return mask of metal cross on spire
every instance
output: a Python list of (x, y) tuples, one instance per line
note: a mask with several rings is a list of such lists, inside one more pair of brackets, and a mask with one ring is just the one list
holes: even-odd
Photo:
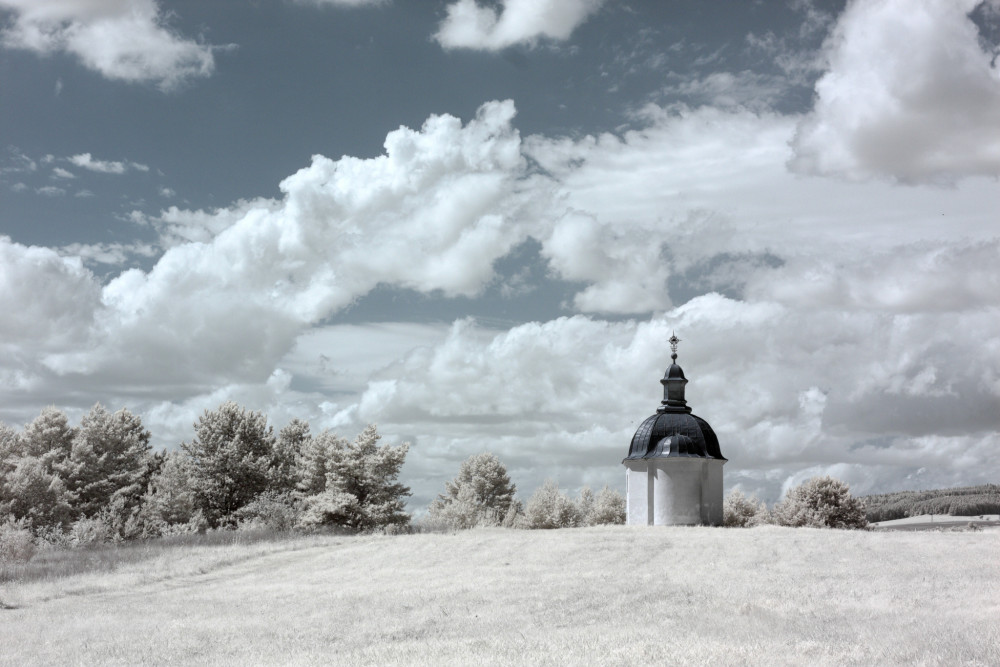
[(670, 345), (672, 353), (670, 357), (674, 360), (678, 359), (677, 358), (677, 349), (678, 345), (681, 340), (676, 336), (675, 332), (672, 332), (672, 335), (668, 341)]

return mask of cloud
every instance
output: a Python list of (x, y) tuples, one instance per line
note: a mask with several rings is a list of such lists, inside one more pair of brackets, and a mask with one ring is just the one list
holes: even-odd
[(566, 40), (576, 28), (600, 8), (604, 0), (504, 0), (500, 9), (480, 6), (476, 0), (458, 0), (447, 7), (447, 15), (434, 37), (443, 48), (450, 49), (461, 48), (496, 51), (518, 44), (532, 45), (542, 38), (561, 41)]
[[(620, 457), (638, 422), (657, 407), (670, 329), (679, 333), (692, 406), (724, 436), (728, 480), (775, 499), (784, 484), (807, 471), (834, 471), (862, 490), (892, 488), (914, 474), (912, 484), (929, 486), (995, 477), (1000, 366), (995, 182), (970, 178), (949, 189), (799, 177), (786, 169), (798, 118), (743, 108), (644, 107), (628, 131), (573, 138), (534, 136), (521, 140), (511, 102), (490, 102), (466, 123), (449, 115), (430, 116), (420, 129), (400, 128), (387, 134), (384, 154), (368, 159), (319, 157), (281, 182), (281, 198), (247, 200), (207, 212), (170, 208), (153, 217), (134, 215), (167, 249), (152, 268), (128, 270), (100, 285), (82, 263), (115, 258), (116, 247), (65, 248), (76, 260), (12, 243), (0, 265), (17, 269), (4, 287), (5, 309), (30, 304), (41, 284), (49, 300), (31, 314), (35, 328), (2, 353), (0, 386), (7, 387), (4, 415), (38, 402), (88, 406), (95, 398), (140, 409), (163, 438), (188, 438), (196, 414), (231, 397), (268, 411), (276, 422), (294, 415), (350, 435), (371, 419), (392, 439), (414, 441), (405, 476), (418, 492), (415, 505), (430, 500), (466, 456), (488, 447), (502, 456), (524, 492), (557, 469), (564, 487), (621, 481)], [(496, 278), (495, 263), (528, 241), (540, 249), (537, 273), (577, 284), (567, 317), (496, 330), (462, 319), (446, 330), (366, 325), (325, 337), (325, 322), (380, 286), (439, 298), (479, 296)], [(641, 321), (576, 314), (574, 310), (636, 315)], [(58, 311), (71, 320), (52, 325), (47, 314)]]
[(155, 0), (87, 0), (83, 2), (67, 2), (63, 0), (0, 0), (0, 8), (12, 12), (13, 18), (0, 35), (4, 47), (29, 50), (42, 54), (65, 52), (73, 55), (87, 67), (108, 78), (130, 82), (151, 82), (166, 90), (174, 89), (189, 78), (209, 76), (214, 68), (213, 47), (181, 36), (167, 25), (167, 17)]
[[(83, 244), (73, 243), (58, 249), (60, 255), (80, 259), (86, 262), (109, 265), (122, 265), (135, 256), (148, 257), (154, 256), (156, 252), (152, 245), (145, 243), (135, 243), (131, 244), (111, 243)], [(93, 196), (78, 193), (74, 196)]]
[(77, 177), (73, 173), (69, 171), (59, 167), (55, 167), (53, 170), (53, 176), (58, 178), (69, 179), (73, 179)]
[(383, 6), (390, 3), (392, 0), (295, 0), (296, 4), (309, 5), (320, 7), (328, 6), (352, 8), (365, 7), (374, 7)]
[(100, 286), (78, 258), (62, 257), (53, 250), (15, 243), (8, 237), (0, 235), (0, 308), (4, 313), (0, 326), (0, 335), (8, 346), (3, 353), (9, 363), (15, 345), (23, 346), (18, 357), (29, 358), (34, 354), (70, 349), (87, 341), (91, 324), (100, 299)]
[(894, 0), (883, 2), (860, 0), (848, 4), (825, 48), (830, 68), (817, 83), (814, 110), (800, 122), (793, 143), (794, 155), (788, 164), (798, 172), (853, 179), (884, 178), (908, 184), (925, 183), (952, 184), (962, 178), (976, 175), (999, 176), (1000, 167), (1000, 74), (996, 62), (996, 45), (985, 47), (969, 13), (981, 3), (977, 0)]
[(46, 367), (60, 375), (103, 373), (119, 378), (154, 373), (164, 382), (180, 382), (196, 389), (225, 379), (240, 382), (267, 377), (303, 328), (324, 319), (381, 284), (452, 296), (477, 294), (494, 276), (493, 264), (525, 236), (515, 221), (519, 182), (524, 166), (519, 136), (511, 124), (515, 109), (510, 101), (485, 104), (474, 119), (465, 125), (452, 116), (431, 116), (420, 130), (401, 128), (387, 135), (384, 155), (371, 159), (314, 157), (312, 164), (281, 182), (282, 201), (256, 200), (211, 213), (169, 210), (154, 222), (171, 245), (149, 272), (131, 268), (105, 285), (95, 325), (100, 348), (46, 358)]
[(433, 473), (434, 467), (453, 470), (462, 459), (483, 450), (496, 451), (513, 469), (518, 483), (530, 487), (555, 474), (570, 488), (597, 481), (619, 483), (621, 458), (638, 423), (655, 410), (662, 395), (658, 380), (669, 363), (666, 340), (675, 329), (683, 339), (680, 360), (691, 382), (687, 394), (691, 407), (715, 427), (728, 458), (727, 474), (776, 501), (784, 482), (802, 472), (844, 467), (861, 491), (890, 488), (920, 465), (936, 470), (921, 482), (947, 484), (957, 478), (987, 481), (1000, 473), (991, 452), (1000, 442), (1000, 418), (994, 408), (1000, 398), (1000, 340), (991, 324), (1000, 313), (998, 299), (985, 309), (913, 315), (844, 310), (837, 304), (803, 307), (766, 295), (745, 302), (710, 293), (647, 321), (610, 322), (579, 316), (522, 325), (507, 331), (489, 331), (468, 320), (456, 322), (443, 342), (415, 350), (374, 376), (356, 403), (340, 411), (340, 430), (348, 432), (367, 422), (377, 422), (388, 434), (415, 439), (413, 466), (429, 483), (420, 493), (427, 499), (450, 475)]
[(68, 161), (77, 166), (95, 172), (120, 175), (131, 169), (147, 172), (149, 170), (148, 166), (134, 162), (130, 163), (119, 161), (106, 161), (94, 159), (89, 152), (68, 157)]
[(54, 186), (44, 186), (36, 189), (36, 193), (49, 197), (55, 197), (62, 196), (66, 194), (66, 190), (62, 188)]

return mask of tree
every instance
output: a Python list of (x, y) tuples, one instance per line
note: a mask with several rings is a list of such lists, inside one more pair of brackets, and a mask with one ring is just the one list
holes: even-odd
[(284, 427), (280, 430), (274, 448), (274, 460), (272, 465), (270, 489), (277, 494), (289, 493), (295, 491), (298, 481), (298, 462), (311, 440), (309, 424), (295, 417)]
[(0, 421), (0, 482), (2, 482), (3, 475), (14, 468), (15, 463), (14, 458), (20, 455), (21, 447), (18, 434), (14, 428)]
[(769, 515), (765, 504), (754, 496), (747, 497), (738, 489), (733, 489), (725, 499), (723, 507), (723, 525), (727, 527), (750, 527), (768, 522)]
[(25, 426), (18, 439), (20, 455), (39, 458), (46, 472), (50, 474), (61, 472), (61, 468), (71, 452), (75, 431), (69, 424), (65, 413), (52, 406), (43, 409), (37, 418)]
[(234, 513), (268, 488), (271, 481), (275, 442), (273, 430), (262, 413), (247, 410), (230, 400), (213, 411), (206, 410), (195, 424), (196, 436), (191, 443), (182, 443), (182, 449), (191, 457), (191, 478), (196, 504), (212, 527), (235, 522)]
[(66, 487), (60, 478), (47, 470), (43, 457), (29, 456), (17, 457), (14, 469), (6, 474), (0, 487), (0, 516), (12, 516), (16, 519), (26, 519), (35, 531), (50, 528), (60, 528), (69, 524), (72, 512)]
[(0, 445), (2, 456), (0, 460), (0, 516), (10, 516), (28, 523), (36, 531), (55, 528), (60, 529), (71, 521), (72, 515), (67, 489), (61, 476), (65, 468), (65, 462), (71, 449), (74, 432), (64, 413), (51, 406), (46, 408), (17, 435), (9, 426), (0, 431)]
[(480, 525), (500, 525), (510, 511), (516, 490), (503, 463), (492, 453), (482, 453), (471, 456), (462, 463), (455, 479), (446, 483), (446, 492), (432, 502), (428, 510), (429, 516), (442, 521), (451, 528), (459, 529), (470, 528)]
[(324, 431), (317, 436), (303, 442), (296, 463), (296, 495), (301, 498), (312, 496), (322, 493), (327, 488), (327, 477), (335, 450), (342, 449), (350, 445), (347, 441), (328, 431)]
[(611, 524), (621, 525), (625, 523), (626, 515), (626, 503), (624, 497), (617, 491), (605, 485), (590, 504), (587, 512), (583, 515), (587, 526)]
[(790, 490), (784, 499), (774, 506), (773, 512), (774, 518), (780, 525), (797, 527), (801, 526), (843, 528), (866, 528), (868, 524), (863, 503), (850, 495), (848, 484), (826, 476), (813, 478)]
[(165, 453), (161, 465), (150, 481), (142, 506), (142, 516), (148, 532), (155, 534), (162, 533), (165, 527), (190, 523), (197, 510), (195, 494), (192, 484), (191, 460), (184, 451), (175, 451)]
[(84, 517), (94, 517), (114, 502), (119, 512), (130, 513), (138, 509), (152, 473), (153, 462), (149, 443), (150, 433), (144, 428), (140, 418), (124, 408), (112, 414), (98, 403), (83, 417), (74, 437), (70, 455), (64, 465), (66, 482), (76, 513)]
[(356, 530), (366, 530), (393, 525), (406, 525), (410, 517), (404, 512), (405, 498), (410, 495), (410, 489), (396, 481), (409, 447), (408, 442), (398, 446), (378, 445), (380, 436), (375, 425), (369, 425), (351, 444), (327, 432), (316, 438), (323, 441), (328, 458), (325, 463), (326, 471), (323, 490), (306, 498), (302, 524), (307, 527), (316, 527), (324, 525), (337, 525)]
[(525, 510), (527, 526), (533, 529), (549, 529), (581, 526), (582, 520), (577, 505), (562, 492), (554, 480), (547, 479), (535, 492), (528, 501)]

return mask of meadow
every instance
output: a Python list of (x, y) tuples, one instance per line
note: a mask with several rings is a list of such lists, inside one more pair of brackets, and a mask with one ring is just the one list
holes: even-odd
[(998, 665), (1000, 654), (1000, 530), (957, 532), (864, 532), (766, 526), (750, 529), (604, 527), (547, 531), (486, 529), (449, 533), (354, 536), (327, 535), (217, 544), (163, 546), (109, 568), (0, 583), (0, 664), (234, 665), (239, 664), (627, 665), (640, 664), (748, 665)]

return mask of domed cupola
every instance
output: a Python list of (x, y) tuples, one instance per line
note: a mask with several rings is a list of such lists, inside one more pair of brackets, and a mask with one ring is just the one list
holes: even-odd
[(664, 388), (663, 399), (655, 414), (643, 421), (632, 439), (628, 454), (623, 461), (665, 458), (698, 458), (726, 460), (721, 453), (718, 439), (711, 427), (706, 421), (693, 414), (685, 399), (685, 386), (688, 382), (681, 367), (677, 363), (677, 346), (680, 341), (675, 334), (670, 339), (672, 363), (660, 381)]

